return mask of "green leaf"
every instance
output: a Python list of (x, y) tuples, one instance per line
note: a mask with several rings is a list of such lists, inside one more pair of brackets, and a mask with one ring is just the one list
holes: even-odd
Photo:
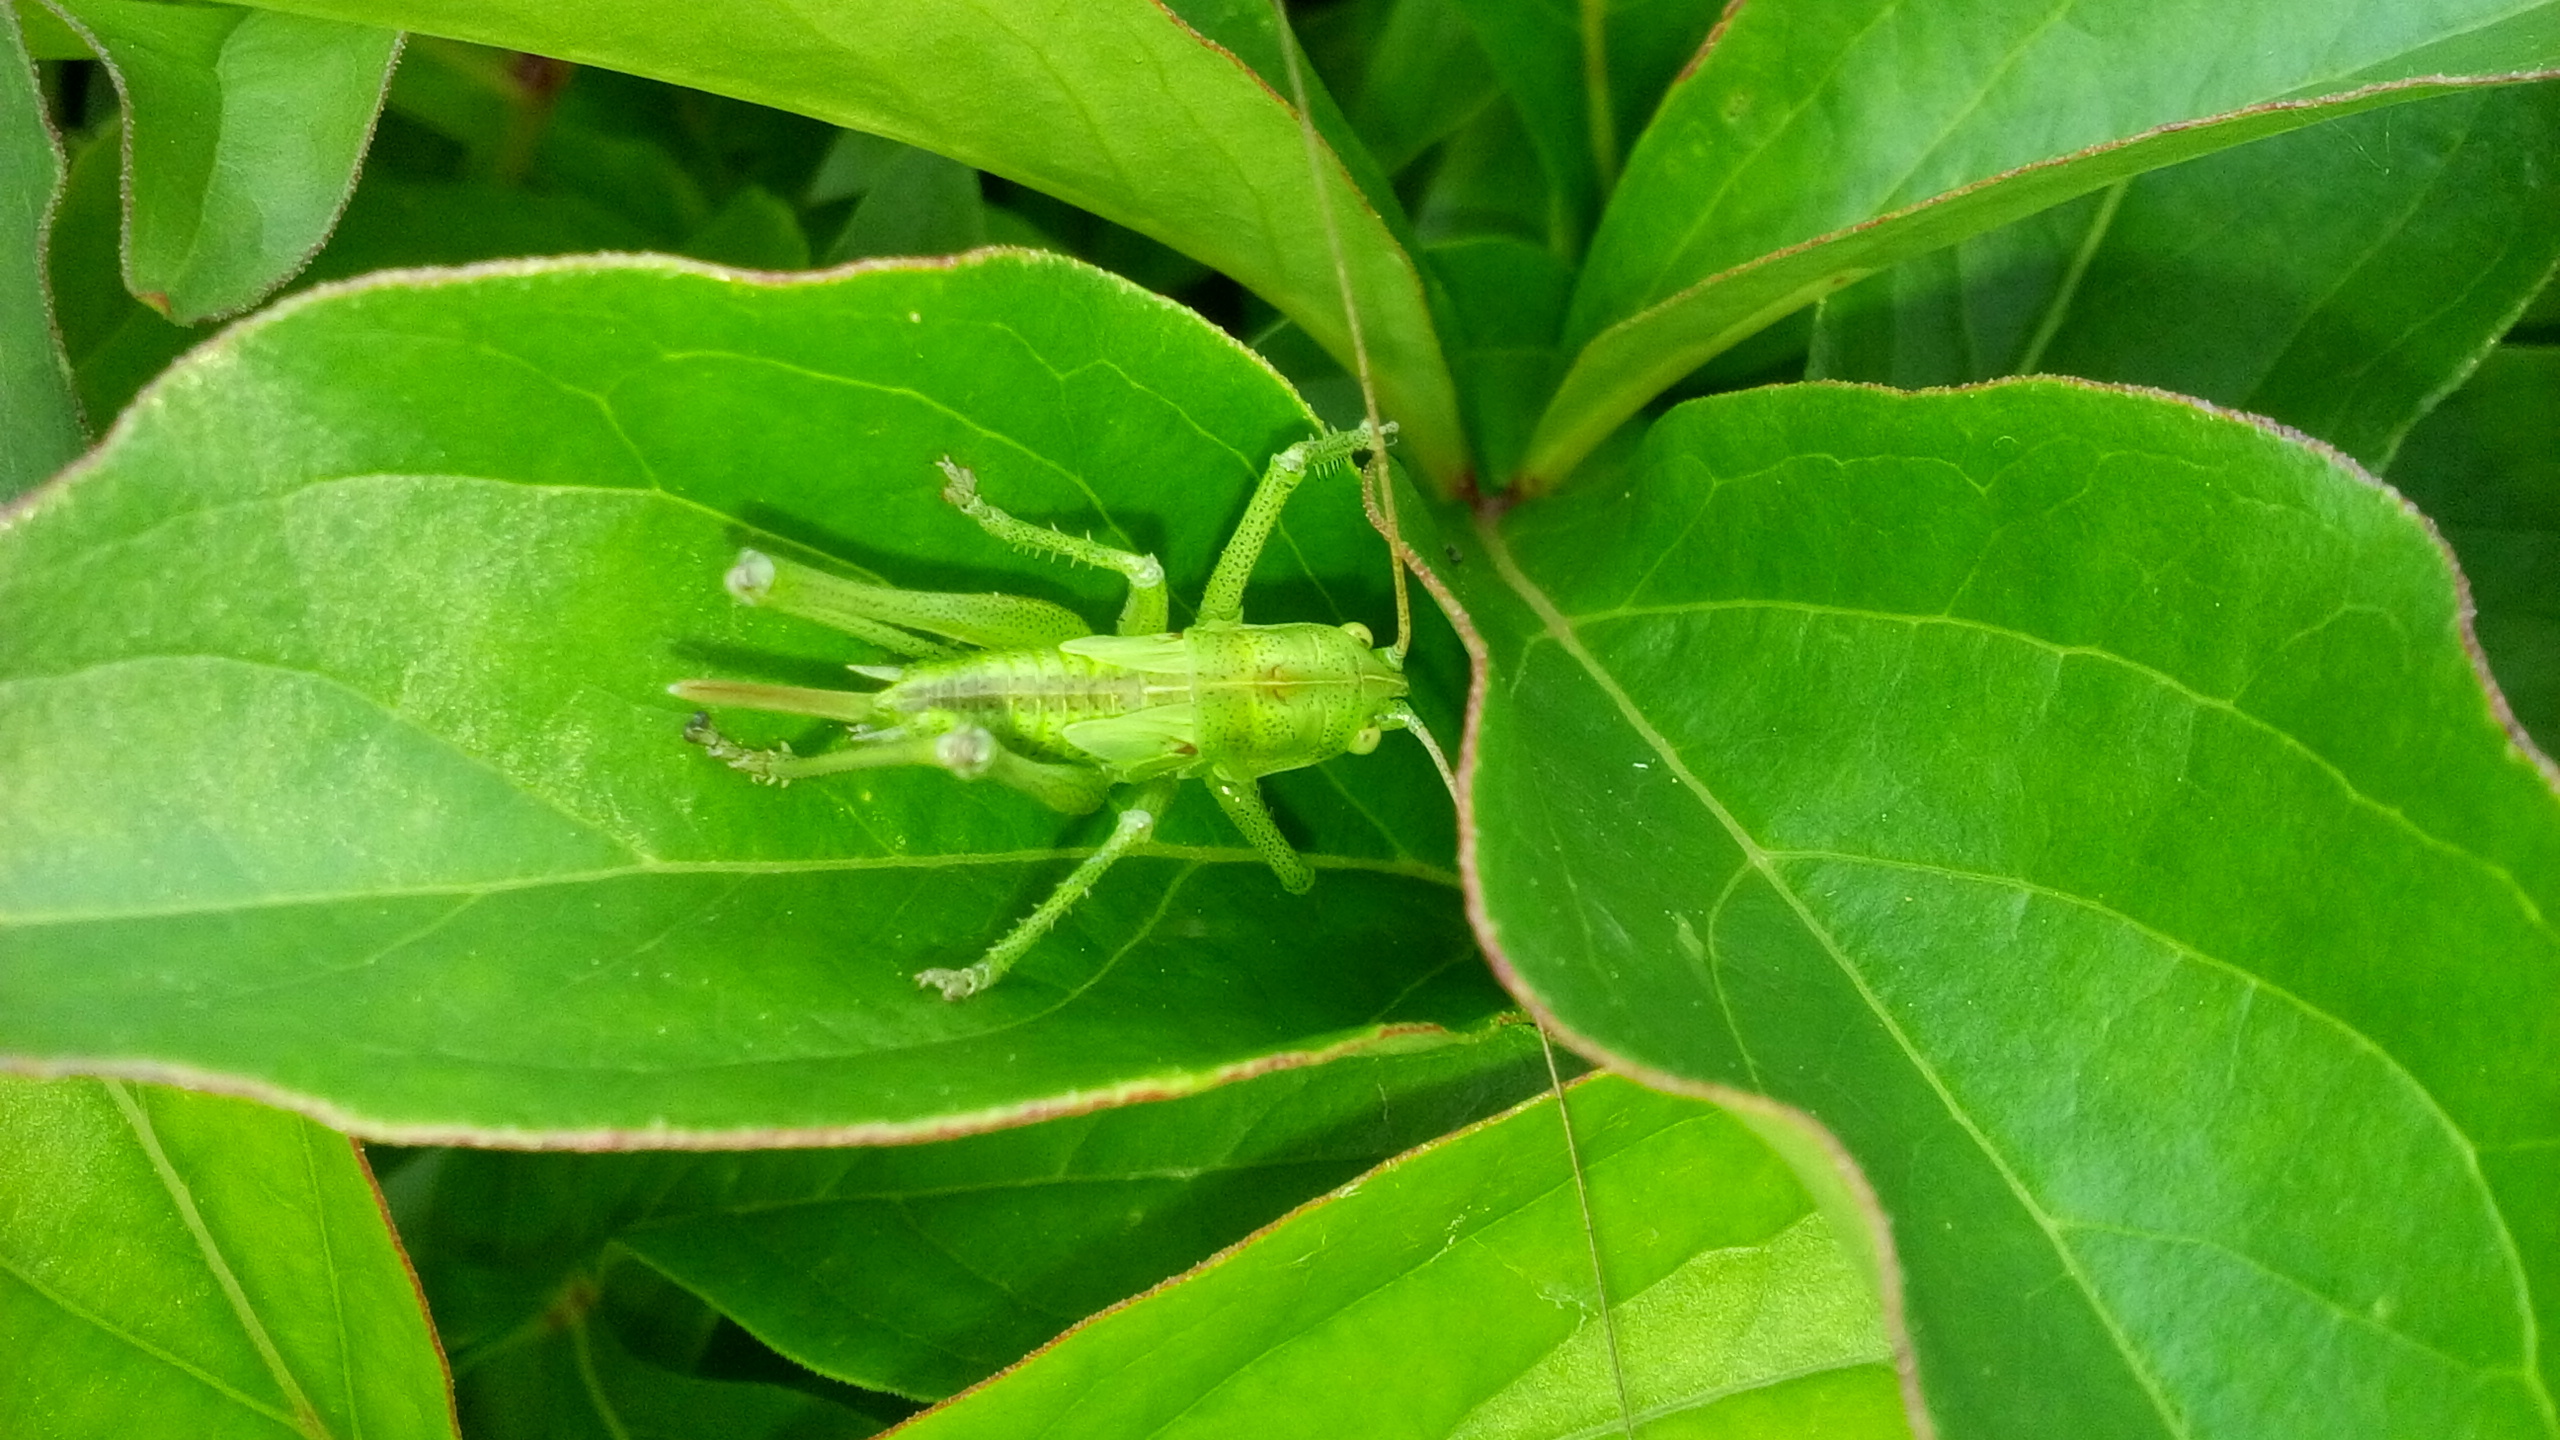
[(1572, 281), (1571, 272), (1550, 250), (1508, 236), (1492, 235), (1432, 247), (1425, 256), (1451, 301), (1450, 357), (1475, 449), (1487, 474), (1510, 474), (1527, 443), (1529, 427), (1563, 370), (1556, 343)]
[(359, 1434), (384, 1440), (455, 1435), (440, 1357), (419, 1297), (362, 1162), (346, 1139), (304, 1120), (240, 1101), (120, 1081), (0, 1079), (0, 1332), (10, 1339), (10, 1383), (0, 1387), (0, 1431), (14, 1436)]
[(504, 1354), (465, 1378), (463, 1413), (475, 1440), (854, 1440), (881, 1432), (885, 1423), (823, 1398), (776, 1384), (705, 1377), (656, 1365), (632, 1354), (612, 1328), (581, 1316), (535, 1342)]
[(280, 0), (274, 8), (381, 23), (623, 70), (800, 112), (920, 147), (1074, 202), (1217, 267), (1263, 296), (1340, 357), (1350, 355), (1333, 254), (1317, 216), (1332, 207), (1385, 407), (1401, 421), (1407, 460), (1444, 483), (1466, 464), (1455, 400), (1418, 269), (1353, 175), (1368, 162), (1356, 152), (1326, 165), (1320, 201), (1294, 112), (1256, 71), (1191, 26), (1199, 23), (1223, 42), (1270, 38), (1262, 5), (1203, 5), (1188, 25), (1151, 0), (1076, 0), (1033, 15), (980, 0), (934, 0), (900, 7), (893, 23), (849, 13), (797, 14), (758, 4), (623, 0), (563, 7), (541, 0)]
[(443, 1157), (430, 1203), (410, 1238), (458, 1365), (555, 1305), (570, 1276), (611, 1242), (679, 1282), (782, 1353), (822, 1373), (873, 1389), (938, 1400), (1009, 1365), (1077, 1318), (1106, 1308), (1186, 1268), (1374, 1164), (1547, 1087), (1536, 1031), (1513, 1025), (1473, 1044), (1341, 1061), (1242, 1081), (1200, 1095), (920, 1146), (734, 1154), (585, 1156), (455, 1152)]
[[(817, 1384), (814, 1377), (788, 1375), (788, 1362), (766, 1357), (787, 1373), (735, 1374), (719, 1352), (719, 1316), (643, 1267), (620, 1257), (564, 1280), (546, 1311), (488, 1350), (455, 1356), (457, 1410), (472, 1440), (854, 1440), (877, 1433), (915, 1406), (891, 1401), (878, 1416), (840, 1401), (886, 1401), (836, 1386), (831, 1394), (811, 1393), (789, 1381)], [(437, 1319), (449, 1337), (442, 1296), (435, 1296)]]
[(977, 171), (926, 150), (898, 146), (871, 174), (842, 232), (828, 248), (826, 262), (832, 264), (863, 258), (941, 254), (970, 249), (986, 242), (988, 223)]
[(721, 210), (686, 242), (683, 253), (712, 262), (771, 270), (803, 269), (810, 264), (809, 245), (792, 206), (760, 185), (748, 184), (735, 192)]
[(2549, 274), (2560, 245), (2560, 85), (2544, 84), (2453, 95), (2326, 123), (2140, 177), (2124, 186), (1903, 264), (1825, 301), (1816, 355), (1823, 376), (1915, 386), (1954, 384), (2035, 369), (2169, 389), (2268, 415), (2380, 465), (2419, 415), (2470, 370)]
[(1737, 9), (1639, 142), (1593, 242), (1566, 333), (1581, 350), (1540, 427), (1526, 466), (1532, 485), (1552, 484), (1639, 407), (1719, 350), (1856, 278), (2144, 171), (2335, 116), (2560, 66), (2560, 6), (2467, 0), (2416, 8), (2391, 0), (2274, 0), (2245, 9), (2136, 0), (2012, 0), (1992, 6), (1781, 0)]
[(17, 494), (49, 475), (77, 454), (86, 442), (69, 366), (56, 327), (42, 259), (65, 167), (13, 15), (0, 15), (0, 501)]
[(10, 0), (23, 43), (30, 57), (35, 60), (70, 60), (94, 58), (94, 53), (75, 32), (39, 0)]
[[(1334, 87), (1347, 96), (1348, 115), (1385, 172), (1399, 172), (1481, 110), (1498, 93), (1497, 80), (1458, 0), (1392, 0), (1374, 37), (1369, 37), (1356, 59), (1360, 67), (1355, 85)], [(1316, 39), (1308, 37), (1310, 49), (1319, 48)]]
[(2551, 1436), (2550, 1343), (2560, 1307), (2560, 969), (2560, 803), (2472, 665), (2448, 558), (2407, 506), (2339, 458), (2193, 403), (2059, 381), (1950, 394), (1793, 385), (1718, 396), (1671, 411), (1615, 481), (1473, 524), (1455, 578), (1484, 646), (1467, 807), (1487, 947), (1591, 1055), (1684, 1085), (1746, 1087), (1804, 1111), (1847, 1144), (1890, 1217), (1922, 1384), (1943, 1433), (1970, 1436), (2316, 1434)]
[[(1464, 11), (1518, 113), (1558, 207), (1549, 231), (1560, 250), (1578, 255), (1636, 137), (1641, 134), (1676, 73), (1692, 58), (1717, 16), (1718, 7), (1658, 0), (1454, 0)], [(1587, 25), (1598, 19), (1604, 86), (1595, 98)]]
[[(135, 405), (114, 439), (0, 532), (0, 814), (0, 1053), (109, 1070), (187, 1066), (380, 1137), (716, 1143), (922, 1138), (1196, 1088), (1401, 1035), (1476, 1027), (1504, 1008), (1462, 921), (1447, 795), (1414, 745), (1275, 778), (1274, 803), (1322, 876), (1315, 900), (1292, 898), (1197, 794), (994, 992), (958, 1006), (921, 996), (913, 972), (974, 958), (1108, 828), (937, 773), (875, 772), (777, 790), (752, 784), (679, 740), (688, 711), (664, 687), (697, 674), (824, 684), (873, 652), (828, 630), (730, 602), (718, 580), (741, 543), (808, 546), (911, 586), (1018, 590), (1111, 615), (1117, 577), (1011, 553), (940, 500), (935, 458), (956, 455), (1007, 508), (1159, 553), (1184, 601), (1196, 594), (1268, 455), (1311, 428), (1306, 411), (1265, 366), (1186, 310), (1060, 257), (995, 253), (788, 283), (653, 261), (562, 262), (391, 280), (278, 307), (201, 349)], [(1385, 553), (1347, 483), (1305, 487), (1258, 570), (1247, 618), (1387, 621)], [(826, 742), (825, 726), (741, 717), (745, 738)], [(1416, 655), (1425, 706), (1456, 651)]]
[(130, 0), (57, 0), (60, 8), (98, 50), (123, 97), (125, 120), (125, 280), (132, 293), (182, 324), (240, 311), (258, 302), (300, 270), (325, 239), (354, 183), (398, 50), (398, 34), (373, 26), (297, 18), (220, 5), (172, 5)]
[(2413, 430), (2390, 471), (2392, 482), (2433, 519), (2460, 557), (2475, 614), (2478, 644), (2518, 720), (2546, 753), (2560, 749), (2560, 347), (2506, 347), (2493, 350), (2467, 383)]
[[(1089, 1322), (1007, 1374), (902, 1431), (920, 1440), (975, 1436), (1462, 1436), (1472, 1439), (1617, 1434), (1620, 1402), (1594, 1296), (1591, 1241), (1551, 1097), (1407, 1156), (1309, 1206), (1176, 1283)], [(1599, 1076), (1570, 1092), (1628, 1403), (1645, 1434), (1907, 1436), (1890, 1348), (1873, 1295), (1786, 1164), (1727, 1112)]]

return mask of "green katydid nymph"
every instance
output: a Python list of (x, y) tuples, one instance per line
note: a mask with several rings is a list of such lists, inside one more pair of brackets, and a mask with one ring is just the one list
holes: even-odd
[(995, 539), (1033, 553), (1119, 571), (1130, 585), (1114, 634), (1103, 635), (1066, 607), (1015, 595), (920, 592), (851, 580), (751, 550), (741, 554), (726, 579), (734, 598), (833, 627), (910, 659), (903, 666), (851, 666), (883, 688), (843, 691), (704, 679), (679, 682), (670, 693), (698, 703), (815, 716), (846, 725), (846, 744), (811, 755), (736, 744), (698, 713), (683, 733), (714, 757), (766, 784), (889, 766), (937, 766), (964, 780), (993, 780), (1066, 814), (1089, 813), (1126, 786), (1114, 829), (1054, 891), (970, 966), (923, 970), (916, 981), (958, 1001), (992, 986), (1095, 885), (1107, 869), (1151, 834), (1182, 780), (1198, 777), (1288, 891), (1306, 891), (1314, 877), (1272, 821), (1257, 778), (1375, 749), (1386, 730), (1413, 730), (1448, 781), (1446, 758), (1409, 705), (1403, 663), (1409, 628), (1400, 584), (1397, 641), (1381, 648), (1362, 624), (1247, 624), (1242, 616), (1245, 585), (1290, 494), (1307, 474), (1338, 469), (1394, 432), (1365, 426), (1297, 443), (1275, 454), (1213, 570), (1192, 626), (1170, 632), (1166, 576), (1157, 559), (1018, 520), (980, 497), (973, 473), (945, 457), (943, 496)]

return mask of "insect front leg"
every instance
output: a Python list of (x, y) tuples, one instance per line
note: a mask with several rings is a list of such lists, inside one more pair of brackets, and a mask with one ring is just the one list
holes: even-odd
[(1225, 813), (1273, 871), (1285, 890), (1295, 895), (1309, 890), (1314, 882), (1314, 874), (1283, 837), (1272, 818), (1254, 780), (1230, 780), (1213, 772), (1202, 777)]
[(1116, 629), (1120, 635), (1151, 635), (1165, 632), (1169, 623), (1169, 604), (1164, 568), (1154, 556), (1123, 550), (1018, 519), (990, 503), (979, 494), (975, 473), (946, 456), (937, 462), (947, 478), (943, 497), (996, 539), (1022, 549), (1117, 571), (1127, 577), (1131, 588)]
[[(1245, 512), (1224, 549), (1205, 590), (1199, 612), (1200, 621), (1213, 624), (1241, 624), (1243, 591), (1289, 497), (1307, 473), (1338, 463), (1381, 442), (1365, 425), (1355, 430), (1331, 432), (1290, 446), (1272, 456)], [(1390, 423), (1379, 432), (1391, 441), (1395, 427)]]
[(991, 987), (1092, 888), (1108, 868), (1151, 834), (1175, 793), (1177, 782), (1167, 779), (1145, 784), (1120, 812), (1111, 835), (1040, 904), (975, 963), (958, 969), (934, 968), (917, 973), (918, 986), (939, 988), (946, 1000), (958, 1001)]

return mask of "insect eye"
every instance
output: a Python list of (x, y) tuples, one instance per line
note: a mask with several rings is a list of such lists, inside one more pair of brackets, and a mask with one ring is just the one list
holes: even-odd
[(1374, 639), (1372, 633), (1364, 624), (1355, 621), (1344, 624), (1341, 629), (1359, 645), (1365, 648), (1373, 645)]
[(1348, 752), (1358, 755), (1364, 755), (1372, 752), (1381, 744), (1382, 730), (1376, 726), (1369, 726), (1359, 731), (1352, 737)]

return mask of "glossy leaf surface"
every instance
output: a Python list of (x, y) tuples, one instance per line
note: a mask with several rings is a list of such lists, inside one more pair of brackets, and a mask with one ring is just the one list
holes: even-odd
[(1473, 526), (1454, 574), (1488, 651), (1468, 791), (1473, 876), (1496, 957), (1589, 1052), (1683, 1084), (1756, 1090), (1811, 1113), (1855, 1154), (1891, 1221), (1924, 1388), (1943, 1433), (1984, 1437), (2297, 1433), (2550, 1436), (2549, 1339), (2560, 1311), (2560, 939), (2560, 803), (2534, 757), (2506, 730), (2465, 645), (2448, 557), (2400, 500), (2341, 462), (2241, 420), (2166, 398), (2043, 381), (1931, 396), (1810, 385), (1741, 392), (1674, 410), (1616, 482)]
[(541, 1314), (608, 1243), (655, 1266), (777, 1349), (824, 1374), (874, 1389), (938, 1400), (1001, 1369), (1072, 1323), (1192, 1266), (1288, 1210), (1398, 1153), (1547, 1088), (1536, 1032), (1515, 1025), (1479, 1041), (1410, 1055), (1359, 1057), (1252, 1079), (1197, 1095), (927, 1145), (733, 1154), (585, 1156), (455, 1152), (445, 1156), (414, 1243), (446, 1337), (464, 1366)]
[[(1568, 1167), (1553, 1099), (1545, 1099), (1405, 1157), (1313, 1204), (1186, 1277), (1084, 1325), (1020, 1366), (900, 1432), (923, 1440), (970, 1436), (1462, 1436), (1477, 1439), (1619, 1434), (1619, 1399), (1597, 1315), (1589, 1239)], [(1906, 1436), (1890, 1346), (1871, 1293), (1788, 1167), (1729, 1113), (1601, 1076), (1570, 1091), (1630, 1409), (1643, 1436)]]
[(2473, 604), (2478, 643), (2516, 716), (2547, 755), (2560, 747), (2560, 346), (2506, 346), (2493, 351), (2466, 384), (2415, 429), (2392, 467), (2391, 481), (2434, 521), (2460, 558)]
[(455, 1436), (440, 1357), (415, 1285), (396, 1247), (369, 1177), (349, 1141), (311, 1122), (249, 1103), (120, 1081), (0, 1079), (0, 1335), (8, 1336), (8, 1382), (0, 1385), (0, 1431), (13, 1436), (366, 1436), (384, 1440)]
[(303, 266), (326, 238), (354, 183), (398, 52), (398, 34), (372, 23), (348, 23), (266, 13), (224, 5), (171, 5), (129, 0), (59, 0), (62, 10), (96, 45), (125, 103), (125, 281), (134, 294), (181, 323), (234, 313), (264, 298)]
[(0, 499), (15, 494), (47, 476), (75, 455), (85, 441), (69, 368), (56, 328), (41, 257), (65, 167), (14, 18), (0, 13)]
[(1815, 349), (1817, 374), (1913, 387), (1962, 383), (2032, 370), (2154, 386), (2271, 416), (2380, 465), (2416, 418), (2474, 365), (2560, 258), (2560, 178), (2548, 161), (2560, 148), (2560, 85), (2545, 83), (2448, 96), (2330, 122), (2143, 176), (2111, 191), (1898, 266), (1825, 302)]
[(904, 5), (891, 25), (869, 11), (826, 7), (786, 12), (755, 4), (627, 0), (564, 6), (533, 0), (280, 0), (273, 8), (382, 24), (619, 69), (792, 110), (906, 142), (1053, 194), (1151, 236), (1230, 274), (1288, 314), (1338, 356), (1350, 354), (1332, 255), (1316, 218), (1320, 202), (1332, 205), (1386, 407), (1403, 421), (1410, 459), (1432, 476), (1452, 476), (1464, 460), (1455, 402), (1417, 269), (1346, 167), (1363, 160), (1328, 160), (1319, 203), (1294, 112), (1259, 71), (1267, 60), (1210, 42), (1270, 42), (1260, 7), (1205, 5), (1185, 19), (1148, 0), (1051, 0), (1034, 9), (961, 0)]
[[(679, 739), (688, 711), (664, 686), (698, 674), (841, 686), (843, 662), (885, 658), (823, 628), (730, 603), (718, 580), (741, 543), (794, 544), (919, 587), (1021, 590), (1110, 616), (1116, 578), (1013, 555), (940, 500), (934, 460), (958, 455), (1008, 508), (1158, 552), (1187, 610), (1267, 457), (1312, 424), (1272, 373), (1192, 314), (1070, 261), (1004, 253), (785, 284), (654, 262), (567, 262), (358, 288), (296, 302), (229, 333), (151, 390), (89, 465), (36, 496), (0, 539), (0, 809), (14, 819), (0, 845), (0, 1050), (30, 1064), (213, 1076), (379, 1136), (682, 1144), (910, 1138), (1186, 1090), (1403, 1031), (1474, 1027), (1502, 1009), (1459, 914), (1447, 797), (1415, 746), (1274, 778), (1275, 808), (1323, 878), (1314, 900), (1291, 897), (1196, 795), (996, 990), (956, 1007), (920, 995), (913, 972), (972, 959), (1062, 876), (1110, 817), (1060, 818), (1021, 796), (903, 770), (771, 790), (711, 762)], [(1360, 618), (1385, 628), (1385, 554), (1347, 482), (1302, 489), (1258, 570), (1247, 619)], [(826, 726), (743, 717), (740, 735), (825, 744)]]
[(2433, 94), (2467, 76), (2505, 76), (2560, 67), (2560, 18), (2551, 6), (2464, 0), (2413, 8), (2396, 0), (2281, 0), (2244, 9), (2146, 1), (1858, 4), (1757, 3), (1737, 9), (1698, 64), (1672, 88), (1609, 204), (1577, 292), (1567, 338), (1583, 348), (1540, 429), (1526, 466), (1538, 484), (1556, 481), (1627, 416), (1716, 351), (1859, 276), (2147, 170), (2338, 114)]

